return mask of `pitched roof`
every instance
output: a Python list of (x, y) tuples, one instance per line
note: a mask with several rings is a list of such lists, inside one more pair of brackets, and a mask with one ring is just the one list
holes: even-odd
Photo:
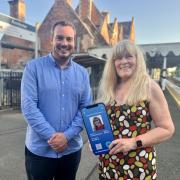
[[(75, 10), (67, 3), (63, 0), (58, 0), (60, 1), (56, 1), (46, 16), (43, 22), (42, 21), (42, 25), (39, 29), (39, 32), (48, 31), (50, 30), (52, 24), (53, 24), (59, 19), (72, 21), (75, 26), (77, 30), (77, 35), (80, 36), (83, 34), (87, 34), (94, 39), (94, 45), (92, 46), (98, 46), (111, 45), (111, 39), (113, 35), (113, 24), (115, 23), (109, 23), (106, 16), (103, 15), (99, 10), (94, 3), (95, 2), (92, 2), (92, 6), (91, 19), (87, 18), (86, 18), (82, 20), (79, 15), (79, 4)], [(122, 38), (129, 38), (131, 29), (131, 21), (127, 21), (129, 22), (118, 22), (119, 31), (118, 33), (118, 37), (121, 37), (120, 33), (121, 35), (122, 33)], [(48, 24), (44, 22), (49, 22)]]
[[(123, 39), (125, 39), (129, 38), (131, 26), (132, 21), (131, 23), (131, 21), (127, 21), (125, 22), (118, 22), (118, 28), (121, 29), (119, 28), (123, 27)], [(114, 23), (111, 23), (109, 24), (112, 29), (113, 27)]]
[[(69, 16), (73, 15), (74, 17), (73, 22), (75, 25), (77, 30), (77, 34), (79, 32), (78, 29), (80, 23), (84, 30), (84, 31), (92, 37), (93, 37), (92, 33), (90, 31), (87, 27), (88, 26), (85, 26), (83, 22), (79, 17), (72, 7), (70, 5), (63, 1), (58, 1), (56, 4), (56, 1), (49, 11), (43, 21), (41, 25), (43, 26), (45, 23), (45, 22), (49, 20), (53, 25), (58, 19), (59, 17), (62, 21), (63, 19), (66, 20), (71, 20), (71, 17)], [(54, 10), (58, 8), (59, 10), (60, 13), (65, 8), (68, 10), (69, 18), (68, 16), (64, 16), (64, 17), (60, 14), (62, 13), (57, 14), (56, 12), (56, 16), (53, 20), (52, 17), (53, 11), (56, 11)], [(47, 29), (43, 27), (40, 26), (39, 30), (40, 28), (41, 32), (44, 28), (45, 32)], [(50, 21), (49, 19), (50, 17)]]
[[(92, 6), (91, 21), (90, 18), (87, 22), (87, 19), (85, 22), (91, 30), (90, 31), (95, 33), (92, 34), (96, 34), (96, 39), (99, 39), (97, 38), (98, 34), (97, 31), (101, 32), (100, 31), (104, 22), (105, 18), (101, 12), (99, 10), (94, 3), (95, 2), (92, 2)], [(118, 32), (120, 33), (124, 33), (121, 35), (123, 39), (128, 39), (130, 35), (131, 25), (132, 21), (127, 21), (125, 22), (118, 22), (118, 29), (122, 31), (123, 32)], [(111, 37), (113, 33), (113, 27), (114, 23), (109, 23), (108, 25), (107, 23), (108, 33), (109, 31), (109, 36)], [(77, 7), (75, 10), (78, 15), (79, 9), (79, 3)], [(100, 37), (100, 39), (104, 39), (104, 37)], [(94, 30), (94, 25), (97, 28), (95, 29)]]
[(88, 28), (93, 35), (95, 39), (96, 43), (103, 45), (107, 45), (107, 44), (104, 38), (100, 33), (98, 29), (89, 18), (86, 18), (84, 21), (88, 27)]
[[(95, 39), (96, 43), (103, 45), (108, 45), (105, 40), (103, 36), (100, 33), (100, 29), (102, 25), (104, 20), (104, 16), (103, 16), (95, 5), (93, 1), (92, 4), (92, 13), (91, 20), (88, 18), (87, 18), (83, 21), (87, 26), (89, 30), (93, 35)], [(79, 3), (75, 10), (76, 13), (79, 14)]]
[(92, 3), (92, 12), (91, 19), (93, 23), (97, 26), (101, 25), (103, 23), (104, 17), (100, 11), (98, 9), (94, 3), (93, 1)]

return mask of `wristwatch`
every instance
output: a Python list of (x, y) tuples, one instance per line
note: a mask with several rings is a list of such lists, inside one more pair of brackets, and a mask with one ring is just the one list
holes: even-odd
[(136, 146), (139, 148), (143, 146), (142, 143), (141, 138), (140, 140), (137, 136), (136, 138)]

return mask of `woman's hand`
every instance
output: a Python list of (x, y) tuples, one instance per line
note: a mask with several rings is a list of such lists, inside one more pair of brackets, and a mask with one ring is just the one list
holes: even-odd
[(109, 147), (110, 148), (110, 152), (108, 153), (112, 154), (116, 154), (120, 152), (124, 153), (122, 154), (126, 154), (131, 150), (136, 149), (136, 142), (135, 138), (124, 138), (120, 139), (117, 139), (113, 141), (112, 142)]

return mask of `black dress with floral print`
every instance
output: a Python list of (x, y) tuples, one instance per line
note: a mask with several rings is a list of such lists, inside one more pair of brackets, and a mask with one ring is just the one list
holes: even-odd
[[(156, 167), (156, 152), (153, 147), (146, 147), (130, 151), (125, 155), (123, 153), (119, 153), (115, 155), (105, 154), (99, 156), (99, 179), (102, 180), (110, 179), (113, 180), (127, 180), (125, 179), (134, 180), (151, 180), (157, 178)], [(125, 105), (119, 105), (115, 102), (111, 104), (106, 106), (107, 111), (110, 121), (114, 136), (115, 139), (124, 138), (132, 138), (145, 133), (151, 129), (151, 123), (152, 119), (149, 113), (149, 102), (145, 101), (141, 101), (138, 105), (131, 105), (133, 106)]]

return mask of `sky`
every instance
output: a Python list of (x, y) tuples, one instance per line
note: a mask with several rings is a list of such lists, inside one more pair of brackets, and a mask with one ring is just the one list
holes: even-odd
[[(180, 42), (180, 0), (94, 0), (96, 7), (101, 11), (108, 11), (110, 14), (110, 19), (112, 23), (115, 17), (119, 22), (130, 21), (134, 16), (136, 42), (139, 44), (165, 43)], [(26, 4), (26, 23), (33, 25), (37, 22), (42, 22), (48, 12), (52, 6), (55, 0), (25, 0)], [(9, 15), (9, 7), (8, 0), (0, 0), (0, 12)], [(74, 9), (77, 5), (79, 0), (72, 0)]]

